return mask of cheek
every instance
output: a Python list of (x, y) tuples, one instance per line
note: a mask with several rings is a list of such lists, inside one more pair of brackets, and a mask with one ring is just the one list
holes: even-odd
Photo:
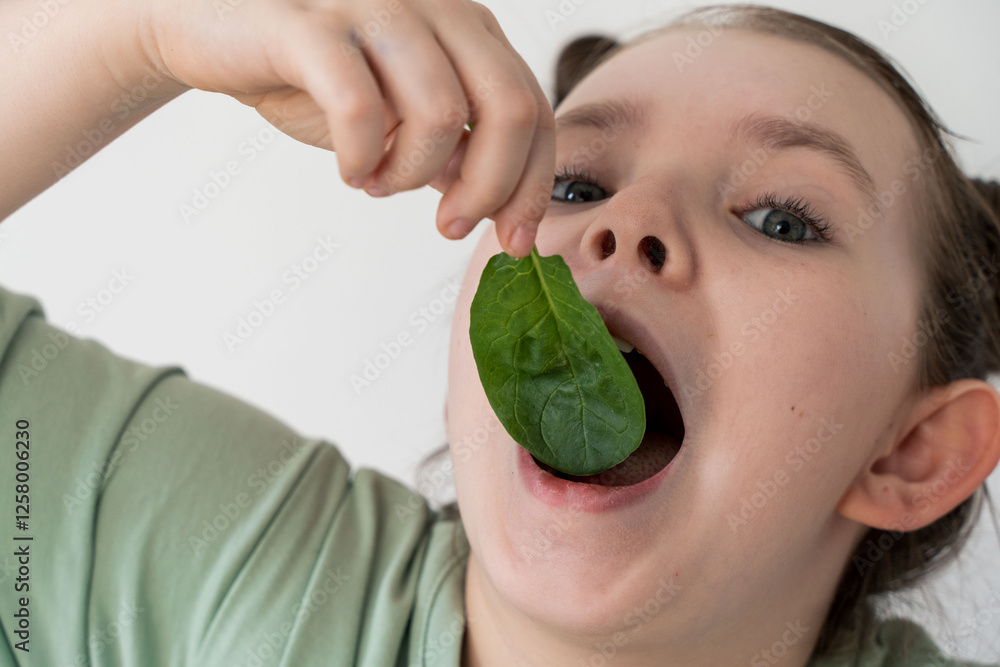
[(447, 408), (447, 435), (452, 458), (456, 490), (467, 532), (472, 541), (477, 517), (481, 515), (495, 489), (490, 486), (497, 481), (488, 473), (495, 467), (503, 449), (495, 445), (505, 434), (484, 393), (472, 352), (469, 335), (469, 308), (476, 291), (483, 268), (490, 257), (500, 251), (492, 223), (484, 231), (469, 263), (456, 304), (450, 339)]
[(701, 379), (719, 376), (705, 396), (710, 423), (707, 440), (722, 440), (728, 446), (704, 449), (704, 467), (729, 480), (714, 492), (723, 502), (723, 515), (745, 519), (770, 513), (769, 521), (798, 521), (799, 525), (818, 525), (834, 510), (841, 496), (883, 441), (907, 383), (905, 374), (894, 372), (888, 354), (902, 329), (898, 301), (850, 271), (828, 267), (820, 274), (804, 276), (800, 271), (794, 281), (760, 279), (751, 299), (745, 290), (736, 297), (719, 295), (716, 328), (720, 339), (712, 361), (702, 366)]

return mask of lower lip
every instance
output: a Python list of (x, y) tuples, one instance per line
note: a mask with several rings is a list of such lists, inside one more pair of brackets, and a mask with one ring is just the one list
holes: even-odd
[(558, 477), (540, 468), (533, 460), (529, 452), (521, 446), (517, 446), (518, 467), (521, 478), (529, 492), (537, 499), (553, 507), (566, 508), (591, 513), (609, 512), (634, 505), (657, 489), (670, 473), (676, 460), (676, 456), (668, 465), (651, 477), (639, 483), (628, 486), (607, 486), (569, 481)]

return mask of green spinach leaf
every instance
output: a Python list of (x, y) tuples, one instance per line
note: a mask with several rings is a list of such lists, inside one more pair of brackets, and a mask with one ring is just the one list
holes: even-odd
[(540, 257), (535, 247), (529, 256), (517, 260), (501, 252), (488, 261), (471, 305), (470, 338), (480, 378), (491, 406), (510, 436), (542, 462), (570, 475), (594, 475), (624, 460), (640, 444), (645, 428), (644, 399), (629, 367), (594, 306), (582, 297), (564, 260), (559, 255)]

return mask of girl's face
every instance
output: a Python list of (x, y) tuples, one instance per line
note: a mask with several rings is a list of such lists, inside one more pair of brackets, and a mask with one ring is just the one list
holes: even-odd
[[(911, 197), (924, 173), (910, 125), (891, 99), (867, 77), (819, 47), (749, 31), (680, 29), (639, 43), (610, 59), (576, 87), (558, 109), (557, 169), (577, 174), (558, 179), (537, 243), (540, 254), (564, 257), (585, 297), (599, 308), (612, 332), (643, 351), (669, 385), (683, 418), (683, 445), (670, 464), (638, 493), (559, 480), (525, 461), (520, 448), (499, 425), (482, 389), (469, 341), (468, 308), (486, 260), (500, 249), (491, 230), (483, 235), (468, 269), (454, 324), (450, 361), (448, 423), (457, 494), (471, 548), (470, 583), (485, 598), (509, 606), (543, 626), (567, 632), (624, 633), (628, 641), (704, 644), (712, 628), (758, 635), (765, 624), (780, 638), (787, 622), (817, 630), (860, 526), (837, 514), (838, 502), (858, 474), (887, 448), (910, 401), (916, 369), (912, 352), (920, 281)], [(670, 409), (669, 399), (652, 406), (646, 386), (647, 412)], [(630, 104), (636, 114), (616, 112), (614, 105)]]

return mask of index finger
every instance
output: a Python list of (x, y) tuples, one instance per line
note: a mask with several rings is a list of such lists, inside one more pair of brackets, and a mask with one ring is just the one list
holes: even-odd
[[(469, 135), (454, 179), (436, 179), (434, 186), (446, 190), (438, 211), (438, 226), (452, 238), (465, 236), (482, 217), (491, 217), (498, 222), (497, 231), (502, 247), (513, 254), (522, 255), (530, 251), (535, 229), (549, 201), (554, 170), (554, 122), (551, 108), (530, 70), (502, 36), (498, 38), (490, 28), (498, 29), (494, 20), (484, 25), (488, 39), (476, 31), (443, 30), (439, 36), (455, 67), (472, 102), (475, 131)], [(527, 234), (514, 241), (515, 230), (525, 226)], [(458, 230), (449, 227), (460, 220)]]

